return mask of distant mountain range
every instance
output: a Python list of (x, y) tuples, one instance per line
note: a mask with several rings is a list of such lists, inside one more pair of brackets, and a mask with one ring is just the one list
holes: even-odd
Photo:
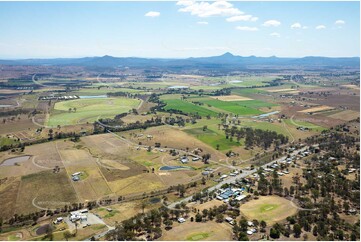
[(75, 66), (94, 67), (120, 67), (143, 68), (165, 68), (186, 69), (190, 68), (203, 69), (218, 69), (225, 68), (227, 69), (240, 68), (244, 69), (262, 67), (266, 66), (272, 68), (288, 67), (293, 68), (301, 67), (306, 68), (358, 68), (360, 65), (360, 57), (331, 58), (329, 57), (314, 57), (314, 56), (299, 58), (283, 58), (274, 56), (270, 57), (264, 57), (248, 56), (250, 57), (237, 56), (228, 52), (220, 56), (204, 57), (178, 59), (162, 58), (148, 58), (126, 57), (113, 57), (108, 55), (101, 57), (67, 58), (41, 59), (2, 60), (0, 60), (0, 65), (30, 65), (34, 66), (45, 65)]

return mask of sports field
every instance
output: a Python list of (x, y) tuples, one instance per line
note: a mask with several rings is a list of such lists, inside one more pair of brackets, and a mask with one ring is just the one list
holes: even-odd
[(135, 108), (140, 104), (140, 100), (120, 97), (121, 98), (103, 98), (85, 99), (81, 99), (66, 101), (59, 102), (55, 104), (54, 109), (51, 114), (47, 122), (47, 126), (67, 125), (71, 125), (80, 123), (93, 122), (100, 118), (111, 118), (118, 114), (122, 113), (127, 112), (133, 108)]
[(259, 221), (264, 220), (268, 225), (273, 224), (280, 221), (285, 219), (290, 216), (296, 213), (298, 209), (294, 203), (284, 198), (276, 196), (261, 196), (256, 200), (252, 200), (240, 206), (240, 210), (243, 215), (249, 220), (257, 219)]

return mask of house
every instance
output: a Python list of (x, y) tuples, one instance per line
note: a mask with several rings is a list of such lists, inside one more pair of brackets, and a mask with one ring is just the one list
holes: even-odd
[(178, 218), (178, 222), (181, 223), (187, 222), (186, 221), (183, 217), (179, 217), (181, 218)]
[(235, 198), (237, 201), (240, 201), (246, 198), (248, 196), (244, 195), (240, 195)]
[(201, 159), (199, 157), (195, 157), (191, 159), (193, 160), (191, 161), (197, 161)]
[(224, 179), (228, 177), (228, 176), (224, 174), (224, 175), (221, 176), (220, 179)]
[(75, 181), (79, 181), (80, 180), (79, 176), (72, 176), (72, 180)]
[(186, 164), (184, 163), (188, 163), (188, 158), (185, 156), (183, 156), (180, 161), (182, 162), (180, 163)]
[(61, 217), (56, 218), (53, 222), (55, 224), (57, 224), (63, 222), (63, 218)]
[(88, 213), (88, 209), (83, 209), (78, 212), (82, 213)]
[(233, 218), (229, 217), (227, 217), (226, 216), (225, 221), (232, 225), (234, 224)]
[(82, 174), (82, 172), (76, 172), (71, 175), (73, 176), (78, 176)]
[(248, 221), (247, 224), (249, 227), (253, 227), (254, 225), (255, 224), (251, 221)]
[(110, 208), (105, 209), (109, 212), (110, 212), (114, 211)]

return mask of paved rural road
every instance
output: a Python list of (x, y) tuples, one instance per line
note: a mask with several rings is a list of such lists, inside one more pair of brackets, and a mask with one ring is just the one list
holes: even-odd
[[(239, 174), (239, 175), (231, 177), (229, 177), (216, 185), (207, 189), (208, 192), (212, 192), (213, 191), (221, 188), (222, 186), (223, 185), (229, 183), (233, 183), (238, 179), (244, 178), (257, 172), (257, 170), (256, 168), (252, 170), (246, 170)], [(189, 196), (179, 201), (172, 203), (167, 206), (170, 210), (171, 209), (175, 208), (176, 205), (181, 203), (184, 202), (190, 202), (193, 196)], [(260, 167), (265, 168), (275, 162), (278, 161), (284, 160), (288, 156), (284, 156), (282, 157), (265, 164)], [(310, 147), (306, 147), (296, 150), (291, 153), (291, 155), (294, 155), (301, 151), (304, 151)]]

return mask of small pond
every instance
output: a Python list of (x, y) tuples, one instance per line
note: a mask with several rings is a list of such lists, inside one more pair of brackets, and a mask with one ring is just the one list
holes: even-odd
[(191, 170), (192, 168), (193, 167), (183, 166), (163, 166), (159, 169), (162, 170), (169, 170), (167, 171), (174, 170), (185, 170), (183, 169)]
[(27, 161), (30, 157), (31, 156), (18, 156), (20, 157), (15, 157), (7, 159), (2, 163), (1, 162), (0, 166), (12, 166), (16, 164), (17, 163), (19, 163)]

